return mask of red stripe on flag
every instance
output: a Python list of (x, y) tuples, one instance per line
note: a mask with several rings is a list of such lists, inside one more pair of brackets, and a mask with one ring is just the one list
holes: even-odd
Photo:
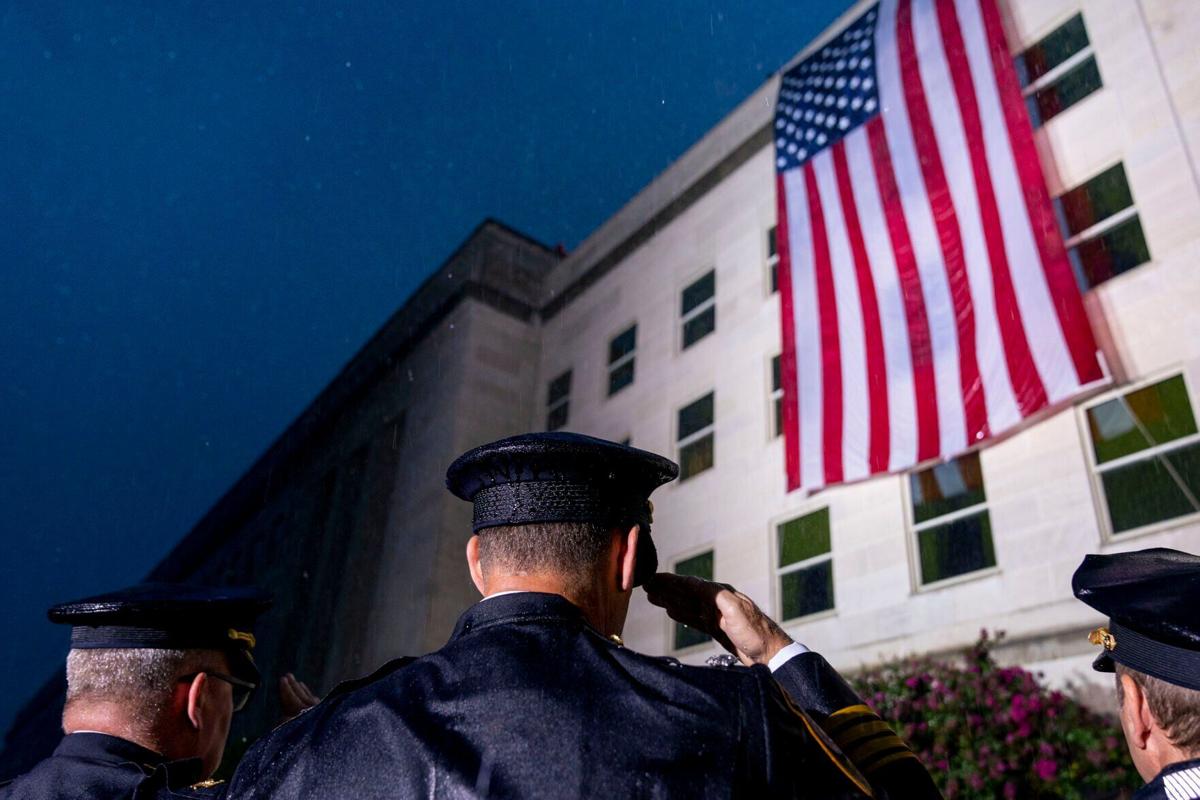
[(803, 166), (812, 230), (812, 241), (822, 356), (822, 383), (824, 484), (843, 482), (843, 407), (837, 301), (833, 281), (831, 260), (822, 204), (812, 165), (808, 163)]
[(917, 431), (917, 462), (937, 457), (940, 450), (940, 435), (932, 345), (921, 280), (902, 205), (881, 117), (877, 116), (865, 124), (872, 155), (872, 161), (880, 198), (900, 282), (906, 317), (912, 367)]
[(782, 331), (782, 347), (780, 368), (783, 391), (783, 407), (782, 422), (784, 433), (785, 465), (788, 491), (793, 491), (801, 486), (799, 412), (796, 355), (796, 339), (788, 228), (788, 214), (783, 174), (776, 173), (777, 208), (776, 238), (777, 264), (777, 283), (780, 295)]
[(1047, 405), (1046, 391), (1032, 356), (1016, 298), (1006, 252), (999, 213), (986, 155), (983, 130), (955, 5), (953, 1), (935, 3), (947, 63), (954, 87), (969, 153), (991, 271), (996, 308), (1009, 378), (1023, 417)]
[(836, 176), (840, 203), (854, 263), (862, 313), (869, 399), (869, 470), (872, 474), (887, 471), (889, 459), (889, 412), (887, 390), (887, 374), (880, 317), (874, 282), (862, 232), (846, 157), (844, 140), (839, 140), (832, 148), (833, 163)]
[(904, 93), (913, 137), (941, 249), (957, 325), (960, 383), (965, 412), (967, 445), (976, 444), (988, 435), (986, 406), (976, 353), (974, 308), (964, 261), (964, 250), (956, 214), (946, 178), (920, 75), (913, 32), (911, 0), (899, 0), (896, 24), (896, 38)]
[(1047, 282), (1080, 384), (1100, 379), (1102, 375), (1096, 356), (1096, 346), (1074, 275), (1067, 258), (1045, 185), (1024, 101), (1020, 91), (998, 11), (993, 0), (978, 0), (985, 28), (1001, 106), (1003, 110), (1016, 167), (1024, 193), (1027, 211)]

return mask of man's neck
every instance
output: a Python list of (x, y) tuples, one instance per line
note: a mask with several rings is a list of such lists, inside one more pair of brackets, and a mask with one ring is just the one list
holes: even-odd
[(560, 576), (539, 574), (488, 574), (485, 580), (486, 597), (515, 592), (539, 592), (560, 595), (581, 609), (589, 624), (605, 635), (620, 634), (624, 620), (618, 619), (612, 609), (613, 605), (598, 586), (588, 585), (577, 586)]
[(121, 711), (113, 704), (105, 703), (90, 705), (84, 708), (68, 707), (63, 713), (63, 729), (65, 734), (82, 733), (99, 733), (123, 739), (162, 755), (163, 750), (159, 741), (136, 725)]

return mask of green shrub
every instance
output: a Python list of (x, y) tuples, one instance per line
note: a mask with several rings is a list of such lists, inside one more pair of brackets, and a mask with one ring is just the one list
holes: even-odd
[(986, 631), (959, 664), (918, 657), (895, 661), (860, 674), (852, 681), (862, 697), (907, 740), (929, 769), (947, 798), (1058, 798), (1085, 800), (1126, 797), (1141, 783), (1127, 753), (1118, 722), (1092, 711), (1062, 692), (1041, 687), (1037, 675), (1018, 667), (998, 667), (990, 650), (1004, 635), (991, 639)]

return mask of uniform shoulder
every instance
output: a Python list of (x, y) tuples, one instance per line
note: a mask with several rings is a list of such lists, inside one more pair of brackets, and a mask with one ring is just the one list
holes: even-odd
[(697, 665), (685, 664), (675, 657), (649, 655), (624, 647), (615, 647), (618, 657), (645, 670), (672, 677), (682, 682), (731, 696), (748, 691), (757, 691), (757, 685), (765, 678), (769, 679), (769, 672), (764, 668), (747, 668), (739, 664), (735, 666), (719, 665)]
[(349, 694), (359, 689), (374, 683), (387, 677), (417, 660), (415, 657), (403, 656), (386, 663), (381, 667), (368, 675), (358, 678), (347, 680), (338, 684), (326, 695), (325, 700), (331, 699)]

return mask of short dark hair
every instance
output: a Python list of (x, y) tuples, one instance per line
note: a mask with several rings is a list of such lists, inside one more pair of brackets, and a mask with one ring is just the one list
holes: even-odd
[(1120, 676), (1127, 675), (1139, 686), (1146, 697), (1147, 703), (1155, 719), (1164, 730), (1172, 744), (1192, 756), (1200, 753), (1200, 692), (1170, 683), (1117, 663), (1115, 667), (1119, 702), (1123, 703), (1124, 692)]
[(496, 568), (518, 574), (553, 572), (580, 580), (591, 574), (600, 565), (609, 543), (612, 527), (598, 522), (547, 522), (491, 527), (479, 531), (479, 556), (482, 569), (488, 570)]

